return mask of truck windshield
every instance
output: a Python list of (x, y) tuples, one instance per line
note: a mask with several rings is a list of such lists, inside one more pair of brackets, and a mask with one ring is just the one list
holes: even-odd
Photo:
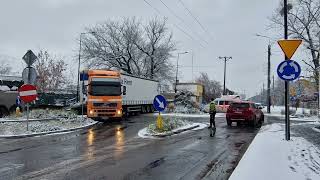
[(117, 96), (121, 95), (121, 85), (119, 80), (113, 79), (113, 82), (111, 79), (103, 78), (93, 78), (90, 84), (91, 88), (91, 95), (96, 96)]
[(117, 96), (121, 95), (121, 88), (120, 84), (118, 85), (91, 85), (91, 95), (96, 96)]

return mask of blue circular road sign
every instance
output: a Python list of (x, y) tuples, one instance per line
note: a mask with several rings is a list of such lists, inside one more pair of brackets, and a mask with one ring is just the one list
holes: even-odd
[(165, 110), (166, 106), (167, 106), (167, 102), (164, 96), (160, 95), (157, 95), (154, 99), (153, 104), (154, 108), (158, 111), (160, 112)]
[(296, 79), (300, 76), (301, 71), (301, 67), (300, 66), (296, 61), (290, 60), (286, 60), (282, 62), (278, 65), (277, 72), (278, 76), (283, 80), (288, 81), (292, 81)]

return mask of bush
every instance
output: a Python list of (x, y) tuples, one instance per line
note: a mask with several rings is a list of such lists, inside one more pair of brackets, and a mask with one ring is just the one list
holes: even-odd
[(169, 132), (173, 130), (183, 126), (187, 124), (186, 122), (176, 117), (167, 117), (163, 118), (163, 128), (162, 130), (157, 128), (156, 122), (149, 125), (148, 128), (147, 127), (149, 133), (153, 134), (158, 133)]

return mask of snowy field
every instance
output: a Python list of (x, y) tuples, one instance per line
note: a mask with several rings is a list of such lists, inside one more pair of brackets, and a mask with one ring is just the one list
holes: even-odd
[[(192, 114), (176, 113), (161, 113), (162, 116), (169, 116), (184, 117), (205, 117), (209, 118), (211, 116), (207, 113)], [(224, 113), (217, 113), (215, 117), (224, 117), (227, 115)], [(159, 114), (157, 113), (153, 114), (156, 116)]]
[[(36, 110), (30, 113), (30, 118), (33, 120), (37, 119), (41, 121), (29, 121), (29, 128), (27, 131), (26, 115), (17, 118), (13, 116), (5, 118), (0, 118), (0, 136), (4, 137), (18, 135), (25, 135), (42, 133), (49, 132), (62, 131), (72, 129), (79, 128), (91, 125), (96, 123), (96, 122), (88, 118), (75, 115), (74, 113), (65, 111), (57, 110), (52, 111), (44, 110)], [(20, 120), (22, 122), (3, 122), (6, 121), (14, 121)], [(54, 120), (40, 120), (42, 119), (56, 119)]]
[[(317, 121), (320, 119), (316, 116), (311, 116), (310, 113), (311, 110), (310, 109), (302, 108), (297, 108), (297, 111), (296, 109), (291, 107), (290, 110), (296, 112), (292, 115), (290, 115), (290, 120), (295, 121), (308, 121), (308, 122), (313, 121)], [(283, 106), (276, 106), (272, 107), (271, 105), (271, 115), (274, 116), (283, 117), (284, 119), (285, 115), (284, 116), (285, 107)], [(266, 106), (263, 110), (264, 114), (267, 115), (267, 109)]]
[(271, 125), (264, 126), (256, 136), (234, 171), (229, 179), (230, 180), (267, 180), (286, 179), (290, 180), (313, 179), (313, 180), (320, 179), (320, 150), (305, 139), (298, 137), (292, 137), (290, 141), (284, 141), (284, 127), (280, 124), (273, 124)]

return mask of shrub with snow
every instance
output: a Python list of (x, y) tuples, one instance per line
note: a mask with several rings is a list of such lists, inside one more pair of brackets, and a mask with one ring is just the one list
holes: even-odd
[(151, 134), (163, 133), (164, 132), (169, 132), (175, 129), (179, 128), (188, 124), (188, 122), (184, 121), (177, 117), (164, 117), (163, 120), (163, 128), (162, 130), (157, 128), (157, 126), (156, 122), (151, 124), (147, 127), (147, 132)]

